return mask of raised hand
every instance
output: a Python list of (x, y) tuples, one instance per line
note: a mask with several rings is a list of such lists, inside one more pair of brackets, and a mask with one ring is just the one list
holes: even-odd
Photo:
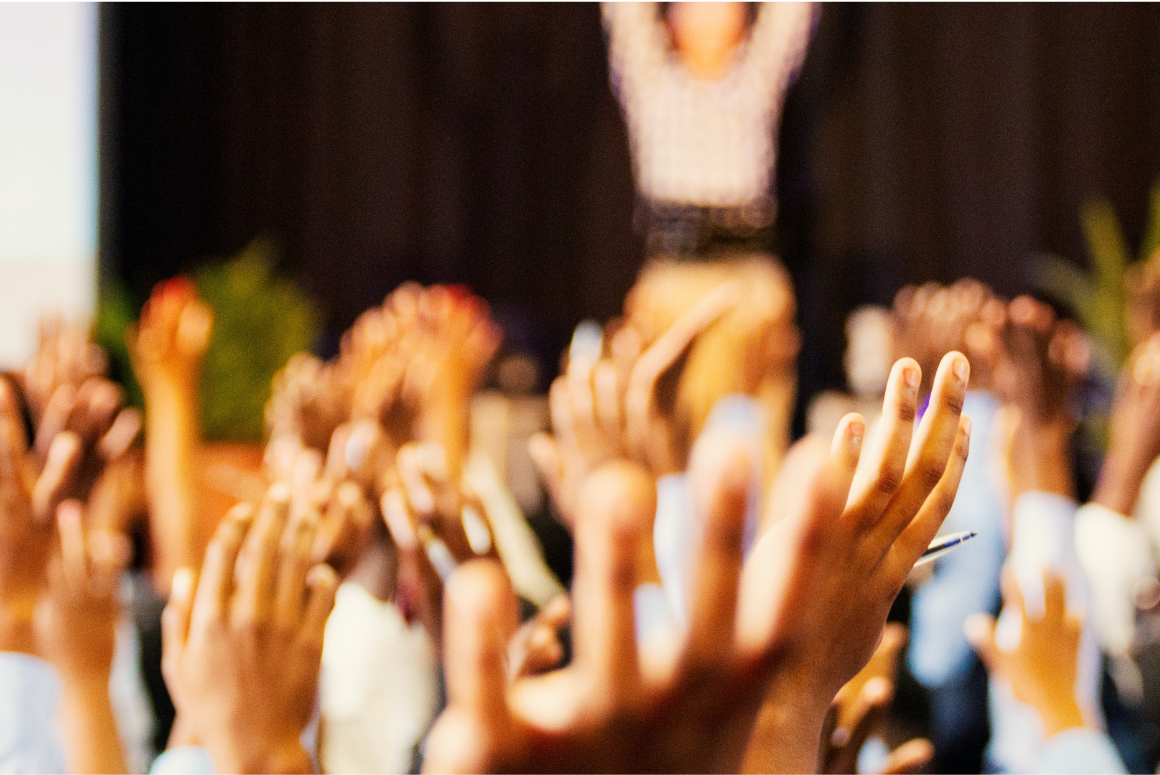
[(1083, 621), (1067, 611), (1065, 583), (1060, 576), (1047, 572), (1044, 582), (1044, 608), (1042, 617), (1028, 617), (1022, 593), (1013, 573), (1004, 573), (1002, 589), (1005, 606), (1013, 606), (1021, 615), (1021, 633), (1018, 645), (1013, 652), (1000, 649), (995, 642), (995, 620), (987, 614), (974, 614), (965, 624), (965, 634), (989, 672), (1006, 680), (1016, 698), (1038, 710), (1049, 737), (1067, 728), (1086, 726), (1075, 694), (1078, 654)]
[(126, 332), (133, 367), (143, 390), (146, 411), (145, 472), (153, 553), (152, 581), (159, 591), (166, 593), (177, 567), (198, 565), (215, 525), (202, 511), (202, 484), (198, 458), (201, 436), (200, 375), (212, 328), (212, 309), (198, 297), (194, 286), (188, 279), (178, 278), (158, 284), (142, 310), (140, 321)]
[(338, 580), (332, 568), (311, 561), (316, 521), (308, 513), (291, 521), (289, 487), (274, 484), (255, 516), (253, 508), (243, 503), (226, 515), (209, 545), (199, 579), (187, 568), (178, 572), (162, 620), (163, 672), (180, 719), (190, 734), (208, 749), (219, 772), (313, 772), (312, 762), (298, 739), (310, 718), (315, 701), (325, 624), (333, 607)]
[(1132, 515), (1145, 474), (1160, 453), (1160, 334), (1153, 334), (1134, 350), (1120, 376), (1112, 411), (1109, 447), (1091, 500), (1121, 514)]
[(563, 522), (572, 528), (579, 489), (585, 477), (603, 463), (622, 456), (636, 462), (657, 477), (683, 469), (688, 452), (675, 429), (671, 406), (664, 409), (659, 386), (698, 336), (736, 303), (737, 289), (733, 283), (724, 283), (696, 304), (641, 353), (638, 338), (632, 329), (621, 329), (614, 338), (613, 355), (593, 362), (580, 359), (570, 361), (564, 375), (554, 380), (548, 395), (553, 434), (536, 434), (529, 442), (529, 451)]
[(75, 434), (66, 431), (58, 434), (51, 442), (43, 466), (38, 465), (25, 439), (24, 429), (14, 390), (6, 379), (0, 379), (0, 634), (4, 641), (3, 650), (36, 653), (32, 635), (32, 617), (44, 585), (46, 568), (52, 547), (54, 519), (57, 507), (64, 499), (79, 466), (80, 444)]
[(58, 550), (50, 561), (47, 588), (36, 611), (36, 636), (40, 653), (58, 670), (62, 685), (60, 714), (72, 771), (80, 772), (127, 772), (109, 696), (109, 681), (114, 652), (116, 627), (121, 611), (118, 586), (131, 552), (128, 540), (121, 534), (100, 530), (86, 531), (82, 504), (71, 499), (61, 504), (56, 515), (59, 532)]
[(108, 365), (108, 358), (102, 348), (90, 341), (88, 326), (67, 322), (59, 315), (45, 316), (40, 322), (38, 347), (20, 375), (21, 387), (28, 403), (33, 422), (39, 425), (44, 410), (59, 387), (66, 385), (77, 388), (90, 378), (103, 375)]
[(265, 409), (266, 423), (272, 440), (290, 438), (311, 449), (325, 452), (334, 431), (350, 417), (353, 386), (349, 369), (344, 362), (324, 362), (309, 353), (296, 353), (274, 377), (271, 397)]
[(894, 300), (894, 327), (895, 357), (913, 357), (927, 375), (921, 393), (929, 392), (935, 369), (944, 355), (952, 350), (966, 353), (972, 366), (973, 389), (990, 389), (995, 348), (994, 327), (1002, 325), (1005, 305), (985, 284), (965, 277), (947, 287), (932, 282), (919, 286), (908, 286), (899, 291)]
[(497, 550), (482, 504), (472, 492), (449, 472), (444, 451), (435, 444), (409, 443), (400, 449), (397, 458), (398, 484), (387, 490), (381, 498), (381, 509), (386, 525), (397, 548), (399, 561), (397, 603), (407, 621), (420, 620), (438, 646), (442, 645), (443, 623), (442, 609), (444, 584), (460, 564), (477, 557), (495, 557)]
[(913, 361), (900, 361), (892, 374), (881, 431), (861, 456), (862, 423), (855, 415), (845, 419), (829, 452), (808, 442), (785, 468), (795, 487), (781, 489), (771, 505), (781, 519), (759, 542), (742, 574), (741, 534), (752, 464), (744, 444), (721, 440), (715, 453), (696, 457), (694, 493), (705, 522), (687, 634), (657, 651), (639, 652), (634, 633), (633, 603), (639, 544), (656, 508), (653, 482), (639, 467), (614, 461), (593, 472), (582, 491), (576, 529), (574, 659), (569, 668), (509, 684), (503, 659), (515, 624), (515, 601), (503, 572), (493, 563), (475, 561), (460, 568), (447, 585), (445, 649), (449, 704), (428, 740), (426, 767), (431, 771), (526, 770), (546, 771), (735, 770), (740, 764), (754, 719), (769, 692), (780, 692), (797, 736), (797, 748), (780, 762), (792, 772), (814, 768), (824, 717), (837, 690), (866, 663), (882, 630), (888, 608), (950, 508), (967, 454), (969, 423), (959, 418), (969, 368), (962, 354), (951, 353), (939, 368), (930, 409), (912, 435), (921, 372)]
[(1074, 491), (1070, 465), (1069, 440), (1079, 423), (1075, 405), (1075, 392), (1085, 375), (1090, 357), (1090, 349), (1084, 336), (1072, 322), (1057, 320), (1050, 306), (1023, 295), (1010, 303), (1001, 333), (995, 376), (996, 390), (1009, 412), (1015, 414), (1008, 459), (1013, 498), (1027, 491), (1048, 492), (1073, 497)]
[(185, 276), (158, 283), (142, 310), (139, 322), (129, 328), (126, 335), (133, 361), (134, 371), (144, 391), (163, 389), (198, 389), (201, 366), (209, 343), (213, 322), (213, 309), (198, 296), (195, 286)]

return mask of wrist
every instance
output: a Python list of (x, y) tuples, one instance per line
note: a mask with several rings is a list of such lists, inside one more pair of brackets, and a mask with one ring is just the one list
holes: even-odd
[(1138, 498), (1140, 488), (1147, 473), (1147, 467), (1132, 465), (1130, 461), (1124, 459), (1112, 449), (1104, 460), (1095, 489), (1092, 495), (1092, 501), (1126, 516), (1131, 516)]
[(0, 606), (0, 651), (24, 653), (35, 656), (39, 656), (35, 643), (35, 635), (32, 620), (31, 610), (26, 610), (27, 606), (17, 603), (10, 604), (6, 602)]
[(314, 764), (309, 754), (296, 736), (294, 739), (266, 746), (259, 750), (237, 751), (222, 755), (213, 754), (213, 758), (219, 772), (252, 773), (314, 773)]
[(1051, 737), (1067, 729), (1087, 727), (1080, 708), (1074, 697), (1069, 696), (1048, 701), (1039, 711), (1043, 721), (1046, 736)]
[(1025, 423), (1021, 424), (1014, 452), (1014, 497), (1026, 492), (1044, 492), (1074, 498), (1075, 492), (1071, 466), (1070, 442), (1071, 432), (1058, 423)]

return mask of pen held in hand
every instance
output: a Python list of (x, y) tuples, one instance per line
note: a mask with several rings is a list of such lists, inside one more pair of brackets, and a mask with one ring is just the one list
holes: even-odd
[(918, 567), (938, 559), (977, 535), (976, 531), (963, 531), (936, 538), (927, 549), (913, 567)]

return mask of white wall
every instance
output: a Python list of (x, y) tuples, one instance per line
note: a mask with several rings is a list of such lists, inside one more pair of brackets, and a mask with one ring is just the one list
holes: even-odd
[(90, 316), (94, 306), (97, 194), (97, 10), (94, 4), (38, 4), (0, 3), (0, 369), (22, 362), (35, 344), (36, 321), (41, 310), (59, 310), (72, 317)]

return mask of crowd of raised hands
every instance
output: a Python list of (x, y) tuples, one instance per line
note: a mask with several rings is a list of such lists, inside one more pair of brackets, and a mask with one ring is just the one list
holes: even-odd
[[(34, 358), (0, 383), (0, 770), (125, 772), (142, 766), (129, 749), (113, 684), (130, 602), (126, 574), (142, 577), (164, 605), (160, 669), (175, 715), (163, 746), (144, 758), (157, 772), (315, 772), (337, 767), (327, 750), (388, 737), (413, 747), (395, 767), (437, 772), (572, 771), (917, 772), (946, 764), (939, 747), (956, 729), (935, 726), (928, 741), (889, 721), (902, 665), (955, 660), (959, 641), (974, 649), (991, 679), (992, 769), (1022, 770), (1089, 761), (1095, 772), (1124, 766), (1107, 736), (1100, 700), (1101, 655), (1130, 664), (1142, 638), (1135, 625), (1148, 580), (1156, 587), (1145, 479), (1160, 450), (1160, 339), (1148, 295), (1133, 297), (1136, 347), (1122, 373), (1111, 411), (1106, 458), (1088, 504), (1079, 505), (1072, 450), (1093, 347), (1076, 326), (1029, 296), (1007, 301), (976, 281), (902, 289), (890, 314), (893, 361), (873, 412), (844, 414), (834, 427), (790, 443), (799, 343), (791, 284), (775, 261), (757, 256), (702, 265), (655, 262), (645, 268), (619, 319), (579, 331), (547, 396), (550, 427), (528, 442), (554, 514), (573, 537), (574, 573), (567, 588), (553, 576), (498, 471), (471, 448), (471, 404), (502, 341), (485, 303), (461, 287), (404, 285), (357, 319), (332, 360), (296, 354), (273, 381), (261, 474), (238, 480), (235, 507), (219, 515), (207, 505), (198, 398), (200, 365), (212, 336), (213, 312), (184, 279), (160, 284), (127, 337), (146, 412), (123, 408), (123, 391), (105, 377), (106, 358), (82, 326), (47, 321)], [(411, 701), (401, 688), (389, 714), (356, 703), (342, 718), (327, 697), (324, 651), (341, 660), (343, 590), (357, 587), (420, 634), (436, 670), (429, 702)], [(981, 535), (939, 563), (914, 568), (951, 514), (950, 526)], [(378, 686), (377, 673), (423, 673), (386, 647), (355, 680)], [(958, 605), (923, 603), (941, 589), (955, 598), (955, 557), (975, 564)], [(902, 590), (914, 600), (909, 621), (892, 609)], [(936, 700), (945, 683), (913, 669)], [(1023, 757), (1002, 743), (1017, 732)]]

